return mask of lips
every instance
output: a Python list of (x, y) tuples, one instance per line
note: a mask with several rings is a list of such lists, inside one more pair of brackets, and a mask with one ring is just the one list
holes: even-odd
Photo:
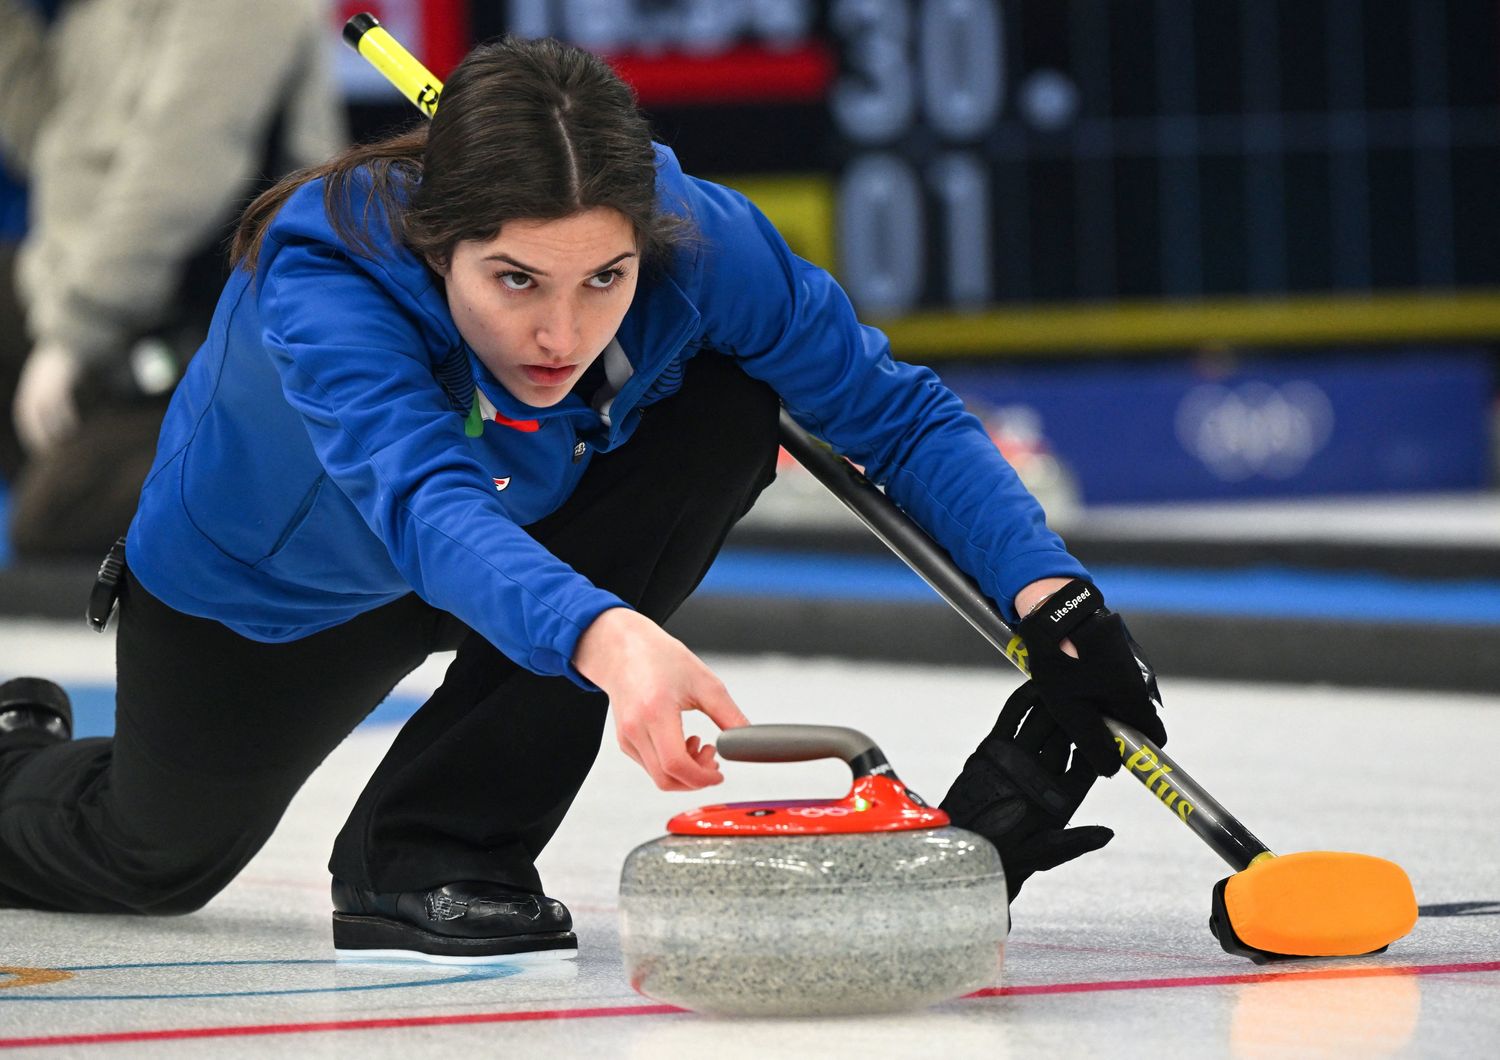
[(575, 369), (575, 365), (566, 365), (554, 367), (530, 364), (524, 364), (522, 368), (530, 382), (539, 386), (556, 386), (567, 382), (571, 377)]

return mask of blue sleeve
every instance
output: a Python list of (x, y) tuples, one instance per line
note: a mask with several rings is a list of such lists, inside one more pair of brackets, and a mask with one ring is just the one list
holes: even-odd
[(748, 373), (772, 385), (795, 420), (852, 459), (938, 542), (1012, 620), (1015, 592), (1040, 577), (1085, 575), (1086, 571), (1047, 527), (1043, 511), (996, 448), (981, 425), (931, 370), (893, 360), (887, 339), (879, 330), (860, 324), (845, 293), (827, 272), (795, 256), (767, 219), (741, 195), (721, 186), (687, 177), (684, 204), (702, 231), (698, 301), (705, 320), (705, 342), (738, 358)]
[(427, 602), (458, 617), (516, 662), (539, 674), (566, 675), (585, 688), (594, 688), (570, 663), (580, 634), (601, 612), (624, 602), (597, 587), (541, 546), (508, 516), (491, 486), (491, 478), (468, 451), (461, 422), (432, 376), (420, 327), (364, 269), (379, 270), (378, 263), (361, 258), (358, 263), (324, 243), (294, 240), (279, 247), (258, 278), (265, 342), (280, 375), (284, 394), (301, 417), (323, 467), (383, 543), (407, 583)]

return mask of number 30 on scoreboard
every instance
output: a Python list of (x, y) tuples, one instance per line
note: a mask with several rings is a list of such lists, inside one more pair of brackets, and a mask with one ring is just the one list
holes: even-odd
[[(982, 306), (994, 297), (989, 169), (973, 147), (994, 131), (1005, 102), (1005, 39), (999, 0), (833, 0), (829, 23), (843, 57), (843, 69), (829, 101), (833, 121), (849, 151), (837, 191), (840, 277), (857, 304), (866, 312), (895, 315), (914, 309), (924, 298), (955, 307)], [(928, 260), (929, 248), (945, 257), (939, 270)], [(937, 230), (928, 235), (929, 216)]]

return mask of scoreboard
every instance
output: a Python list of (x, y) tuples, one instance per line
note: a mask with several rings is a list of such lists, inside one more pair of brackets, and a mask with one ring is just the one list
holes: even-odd
[(931, 355), (1027, 350), (1500, 337), (1500, 4), (1490, 0), (821, 0), (512, 0), (470, 5), (475, 38), (506, 31), (567, 38), (605, 54), (635, 86), (658, 131), (691, 170), (741, 187), (773, 217), (799, 252), (833, 269), (864, 314), (884, 326), (900, 349)]

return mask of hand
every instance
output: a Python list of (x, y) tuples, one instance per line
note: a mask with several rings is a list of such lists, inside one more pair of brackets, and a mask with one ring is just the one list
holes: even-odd
[(33, 349), (24, 363), (19, 379), (12, 410), (16, 433), (31, 456), (38, 456), (55, 446), (76, 429), (79, 417), (75, 397), (75, 389), (82, 370), (81, 362), (69, 351), (55, 344), (43, 343)]
[(1079, 755), (1069, 764), (1070, 739), (1046, 710), (1033, 682), (1027, 681), (1009, 698), (993, 731), (978, 745), (940, 805), (956, 825), (981, 835), (995, 845), (1000, 854), (1011, 901), (1030, 874), (1047, 870), (1102, 847), (1113, 838), (1113, 831), (1103, 826), (1066, 827), (1098, 775)]
[(684, 741), (682, 711), (701, 710), (723, 730), (749, 724), (719, 679), (690, 650), (648, 618), (628, 608), (613, 608), (600, 614), (583, 633), (573, 657), (577, 670), (608, 694), (620, 748), (643, 767), (659, 789), (677, 791), (698, 789), (723, 782), (712, 744), (702, 744), (696, 736)]
[(1084, 756), (1101, 775), (1112, 776), (1122, 765), (1116, 743), (1103, 718), (1108, 715), (1134, 728), (1158, 745), (1166, 743), (1166, 731), (1158, 715), (1160, 700), (1154, 676), (1142, 653), (1130, 638), (1120, 617), (1108, 609), (1098, 588), (1085, 579), (1070, 580), (1020, 622), (1017, 630), (1027, 646), (1029, 669), (1041, 699)]
[[(1015, 612), (1024, 619), (1045, 600), (1070, 582), (1070, 578), (1053, 577), (1041, 579), (1030, 583), (1017, 593), (1014, 600)], [(1079, 657), (1076, 647), (1071, 640), (1064, 639), (1059, 642), (1059, 646), (1064, 653), (1074, 658)]]

